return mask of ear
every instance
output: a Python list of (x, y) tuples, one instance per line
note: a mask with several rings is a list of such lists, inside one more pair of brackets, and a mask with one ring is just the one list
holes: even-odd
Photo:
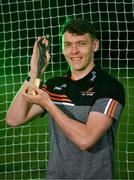
[(95, 39), (93, 43), (93, 48), (94, 52), (97, 52), (99, 48), (99, 40), (97, 39)]

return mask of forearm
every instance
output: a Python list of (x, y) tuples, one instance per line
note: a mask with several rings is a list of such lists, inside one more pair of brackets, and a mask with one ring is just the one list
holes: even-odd
[(89, 147), (91, 143), (92, 146), (92, 140), (90, 135), (89, 137), (89, 132), (87, 127), (86, 124), (80, 123), (82, 122), (77, 121), (74, 119), (72, 119), (69, 117), (56, 106), (57, 105), (51, 104), (47, 109), (49, 112), (53, 117), (56, 122), (66, 136), (75, 144), (81, 149), (83, 150), (87, 149), (87, 145)]
[(27, 117), (28, 113), (30, 110), (32, 106), (32, 104), (26, 101), (22, 95), (22, 94), (24, 91), (24, 90), (28, 84), (30, 82), (25, 81), (23, 85), (13, 100), (7, 112), (6, 117), (6, 121), (9, 125), (13, 126), (17, 126), (21, 124), (25, 123), (26, 120), (27, 122)]
[[(30, 102), (26, 99), (24, 98), (23, 94), (28, 94), (32, 95), (34, 86), (34, 84), (31, 84), (30, 89), (29, 91), (28, 85), (31, 82), (25, 81), (22, 87), (14, 99), (9, 108), (7, 112), (6, 119), (7, 123), (12, 126), (17, 126), (23, 124), (31, 119), (32, 119), (40, 114), (45, 110), (40, 107), (40, 104), (32, 103), (30, 100)], [(41, 74), (38, 74), (38, 62), (40, 57), (40, 53), (38, 43), (37, 43), (41, 38), (42, 37), (38, 37), (38, 40), (35, 42), (31, 59), (29, 76), (33, 79), (34, 78), (40, 78), (42, 74), (43, 75), (45, 70), (49, 63), (50, 57), (49, 50), (47, 50), (45, 55), (44, 56), (45, 66), (41, 72)], [(44, 46), (48, 45), (48, 41), (45, 37), (42, 41), (42, 44), (46, 45)], [(27, 90), (26, 88), (27, 86)], [(34, 96), (33, 97), (34, 99)]]

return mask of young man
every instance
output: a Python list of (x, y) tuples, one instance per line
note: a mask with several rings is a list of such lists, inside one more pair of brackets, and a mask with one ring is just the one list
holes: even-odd
[[(62, 38), (62, 51), (70, 68), (67, 74), (63, 76), (54, 77), (46, 82), (42, 89), (34, 88), (36, 92), (36, 96), (27, 94), (27, 90), (29, 83), (27, 79), (12, 103), (7, 113), (7, 123), (12, 126), (17, 126), (22, 124), (47, 111), (49, 116), (49, 120), (51, 125), (52, 135), (52, 143), (51, 156), (49, 161), (46, 180), (47, 179), (112, 179), (114, 170), (113, 163), (114, 165), (114, 138), (116, 130), (117, 129), (120, 115), (125, 103), (125, 98), (124, 89), (120, 82), (110, 75), (102, 70), (96, 67), (94, 61), (94, 53), (99, 49), (99, 42), (96, 38), (96, 34), (93, 25), (86, 20), (78, 19), (66, 22), (63, 26), (61, 34)], [(37, 41), (35, 44), (31, 61), (30, 79), (36, 76), (35, 74), (38, 55)], [(50, 56), (47, 50), (47, 60), (49, 63)], [(47, 40), (43, 43), (48, 43)]]

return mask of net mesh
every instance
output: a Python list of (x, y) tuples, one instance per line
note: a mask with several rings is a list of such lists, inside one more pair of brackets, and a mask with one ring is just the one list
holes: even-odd
[(11, 102), (27, 75), (29, 70), (29, 66), (33, 45), (37, 36), (39, 35), (50, 34), (51, 38), (51, 61), (47, 71), (44, 77), (46, 79), (55, 75), (60, 74), (67, 70), (67, 65), (61, 51), (60, 28), (67, 18), (67, 17), (86, 18), (90, 20), (94, 24), (97, 31), (97, 36), (100, 40), (100, 49), (95, 55), (95, 62), (110, 73), (120, 80), (124, 85), (126, 93), (126, 106), (121, 117), (121, 119), (116, 140), (115, 157), (115, 179), (133, 179), (134, 175), (134, 124), (133, 120), (134, 116), (134, 49), (134, 2), (131, 0), (66, 0), (10, 0), (0, 0), (0, 143), (0, 179), (40, 179), (45, 177), (46, 169), (50, 151), (50, 134), (47, 119), (41, 118), (37, 119), (17, 128), (12, 128), (6, 125), (5, 120), (6, 112)]

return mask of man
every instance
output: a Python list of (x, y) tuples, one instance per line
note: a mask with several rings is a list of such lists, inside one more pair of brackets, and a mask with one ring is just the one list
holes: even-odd
[[(36, 65), (37, 64), (36, 60), (38, 56), (38, 49), (37, 42), (35, 43), (31, 63), (30, 77), (26, 81), (12, 103), (7, 113), (7, 123), (12, 126), (18, 126), (42, 114), (46, 111), (48, 112), (52, 133), (52, 147), (50, 159), (48, 164), (47, 179), (112, 179), (114, 170), (113, 163), (114, 165), (114, 139), (116, 128), (117, 130), (120, 115), (125, 103), (124, 89), (120, 82), (110, 75), (102, 70), (96, 67), (94, 61), (94, 54), (99, 48), (99, 42), (96, 38), (96, 34), (93, 25), (86, 20), (77, 19), (67, 21), (63, 26), (61, 33), (62, 39), (62, 51), (70, 68), (67, 74), (63, 76), (54, 77), (46, 82), (42, 89), (34, 88), (36, 96), (27, 94), (27, 91), (29, 83), (29, 79), (35, 77)], [(47, 50), (47, 62), (49, 62), (50, 56)], [(48, 44), (47, 39), (43, 43)]]

